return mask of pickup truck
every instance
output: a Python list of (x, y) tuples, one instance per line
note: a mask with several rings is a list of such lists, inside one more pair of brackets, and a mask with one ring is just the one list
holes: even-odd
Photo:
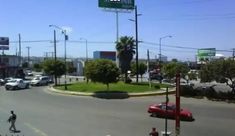
[(21, 79), (13, 79), (11, 80), (7, 83), (5, 85), (5, 89), (8, 90), (22, 89), (26, 89), (29, 88), (30, 83)]

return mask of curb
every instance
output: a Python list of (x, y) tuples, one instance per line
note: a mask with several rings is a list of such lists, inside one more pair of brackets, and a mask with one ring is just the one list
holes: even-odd
[[(57, 93), (66, 95), (70, 95), (85, 96), (95, 96), (98, 94), (93, 93), (89, 93), (77, 92), (67, 91), (63, 91), (56, 89), (52, 86), (50, 86), (46, 89), (50, 91), (50, 92)], [(135, 97), (150, 96), (165, 95), (166, 93), (166, 91), (156, 91), (158, 92), (153, 92), (137, 93), (128, 93), (126, 94), (130, 97)], [(168, 94), (174, 94), (175, 92), (175, 88), (172, 88), (168, 90)], [(123, 95), (123, 93), (113, 93), (111, 94)], [(106, 93), (98, 93), (102, 95), (108, 94)]]

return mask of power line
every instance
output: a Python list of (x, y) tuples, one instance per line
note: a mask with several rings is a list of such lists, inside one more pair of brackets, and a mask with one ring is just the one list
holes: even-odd
[[(101, 41), (90, 41), (86, 43), (93, 44), (115, 44), (115, 42), (111, 42)], [(75, 40), (73, 41), (69, 41), (67, 42), (74, 43), (85, 43), (85, 41), (81, 41), (77, 40), (79, 41)]]
[[(41, 42), (39, 43), (44, 42), (51, 42), (51, 40), (33, 40), (31, 41), (21, 41), (21, 43), (34, 43)], [(10, 41), (10, 43), (18, 43), (20, 41)]]
[[(200, 48), (187, 47), (183, 46), (169, 45), (165, 45), (164, 43), (163, 47), (174, 48), (180, 49), (191, 50), (196, 50), (196, 52), (199, 48), (200, 50)], [(158, 45), (159, 47), (159, 44), (157, 43), (145, 41), (142, 41), (140, 45), (140, 47), (147, 46), (151, 48), (157, 48)], [(49, 40), (24, 40), (26, 41), (21, 41), (21, 43), (50, 43), (53, 41)], [(99, 46), (103, 44), (115, 44), (115, 42), (107, 41), (90, 41), (87, 43), (92, 44), (99, 44)], [(84, 41), (78, 40), (74, 40), (70, 41), (67, 42), (71, 43), (84, 43)], [(233, 50), (226, 50), (216, 49), (216, 51), (223, 52), (233, 52)], [(17, 43), (20, 41), (10, 41), (10, 43)], [(62, 42), (62, 40), (57, 40), (57, 42)], [(150, 47), (153, 46), (155, 47)]]
[[(167, 47), (176, 48), (183, 49), (196, 50), (201, 49), (203, 48), (199, 48), (185, 47), (181, 46), (169, 45), (163, 45), (163, 47)], [(143, 42), (143, 44), (152, 45), (159, 46), (159, 44), (158, 43), (148, 42)], [(216, 51), (225, 52), (234, 52), (231, 50), (226, 50), (216, 49)]]

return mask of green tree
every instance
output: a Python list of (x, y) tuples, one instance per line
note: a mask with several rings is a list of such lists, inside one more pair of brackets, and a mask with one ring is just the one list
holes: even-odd
[(131, 69), (131, 61), (133, 58), (134, 53), (135, 55), (135, 39), (134, 41), (133, 37), (123, 36), (125, 37), (121, 37), (119, 41), (116, 44), (116, 48), (118, 53), (119, 65), (121, 69), (121, 73), (124, 74), (125, 74), (125, 83), (127, 80), (127, 75), (128, 77), (127, 71)]
[[(141, 77), (141, 79), (142, 81), (142, 77), (144, 73), (145, 73), (147, 69), (147, 65), (143, 63), (139, 63), (139, 67), (138, 65), (139, 69), (139, 72), (138, 72), (140, 75)], [(131, 69), (132, 73), (136, 75), (136, 63), (131, 63)]]
[(163, 68), (164, 73), (167, 78), (170, 79), (175, 77), (176, 73), (180, 73), (182, 78), (186, 78), (185, 77), (189, 71), (189, 69), (187, 65), (185, 64), (184, 64), (177, 62), (171, 62), (169, 63), (164, 65)]
[(188, 74), (188, 79), (191, 80), (197, 80), (197, 73), (195, 72), (191, 72), (189, 73)]
[(28, 62), (24, 62), (22, 65), (22, 68), (28, 68), (29, 66)]
[(41, 72), (42, 68), (42, 64), (36, 63), (33, 65), (33, 69), (37, 72)]
[(221, 83), (226, 83), (232, 90), (233, 94), (235, 94), (235, 61), (231, 59), (227, 59), (229, 60), (218, 60), (210, 62), (204, 65), (201, 69), (200, 74), (201, 82), (210, 82), (214, 80)]
[(59, 77), (64, 74), (65, 74), (65, 67), (66, 69), (64, 62), (59, 60), (56, 60), (56, 61), (52, 59), (48, 59), (44, 61), (42, 65), (43, 67), (44, 72), (49, 75), (53, 75), (57, 77)]
[(170, 61), (174, 62), (178, 62), (179, 61), (175, 58), (174, 58)]
[(74, 67), (72, 62), (67, 62), (67, 67), (68, 73), (72, 73), (76, 71), (76, 68)]
[(85, 67), (85, 74), (87, 78), (94, 82), (99, 82), (107, 85), (107, 90), (109, 90), (109, 83), (116, 83), (118, 80), (119, 74), (119, 70), (116, 65), (116, 64), (111, 61), (111, 60), (102, 59), (98, 59), (96, 60), (87, 62), (87, 65)]

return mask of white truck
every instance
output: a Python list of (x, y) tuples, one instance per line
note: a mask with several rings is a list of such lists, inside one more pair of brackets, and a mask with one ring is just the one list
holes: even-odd
[(29, 88), (30, 83), (26, 81), (25, 81), (22, 79), (13, 79), (11, 80), (7, 83), (5, 85), (5, 89), (8, 90), (25, 89)]

